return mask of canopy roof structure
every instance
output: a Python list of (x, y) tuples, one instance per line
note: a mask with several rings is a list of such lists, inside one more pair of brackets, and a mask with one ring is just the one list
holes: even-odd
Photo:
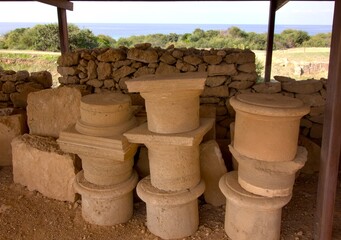
[[(327, 240), (332, 238), (332, 230), (335, 198), (337, 185), (338, 174), (341, 144), (341, 54), (341, 0), (335, 0), (333, 25), (332, 30), (332, 37), (330, 53), (328, 81), (326, 106), (324, 122), (321, 154), (320, 171), (318, 188), (316, 218), (314, 231), (314, 239)], [(38, 2), (55, 6), (57, 10), (60, 36), (61, 50), (62, 53), (68, 52), (69, 48), (67, 26), (67, 11), (73, 11), (73, 2), (89, 1), (91, 0), (39, 0)], [(270, 81), (271, 66), (273, 43), (276, 11), (290, 1), (286, 0), (264, 0), (270, 2), (269, 13), (267, 47), (265, 70), (265, 81)], [(31, 0), (0, 0), (0, 6), (3, 1), (11, 2), (26, 2)], [(334, 0), (291, 0), (294, 1), (332, 1)], [(246, 0), (224, 0), (227, 1), (237, 1), (242, 2)], [(250, 1), (262, 1), (260, 0), (247, 0)], [(105, 0), (108, 1), (116, 1), (114, 0)], [(156, 1), (148, 1), (151, 2), (158, 2)]]

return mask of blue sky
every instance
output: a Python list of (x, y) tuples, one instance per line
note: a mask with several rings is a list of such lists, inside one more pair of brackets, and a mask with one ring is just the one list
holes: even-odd
[[(115, 2), (95, 2), (74, 2), (74, 11), (67, 11), (68, 22), (75, 23), (182, 23), (235, 24), (267, 24), (269, 2), (215, 2), (213, 1), (201, 2), (129, 2), (125, 1)], [(293, 24), (332, 25), (334, 2), (299, 2), (290, 2), (279, 10), (276, 15), (276, 24)], [(57, 12), (55, 7), (37, 2), (0, 2), (0, 22), (47, 22), (52, 23), (57, 22)]]

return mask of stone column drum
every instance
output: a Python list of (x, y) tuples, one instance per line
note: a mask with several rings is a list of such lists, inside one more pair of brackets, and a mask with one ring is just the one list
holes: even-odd
[(137, 194), (142, 200), (146, 202), (147, 210), (147, 227), (152, 233), (164, 239), (169, 239), (182, 238), (191, 235), (197, 230), (199, 223), (198, 202), (197, 198), (204, 192), (205, 186), (204, 182), (202, 181), (197, 185), (191, 188), (180, 191), (163, 191), (151, 185), (150, 177), (146, 177), (137, 184)]
[(147, 75), (126, 81), (129, 92), (140, 92), (141, 96), (145, 99), (146, 108), (147, 112), (148, 128), (151, 132), (169, 134), (191, 131), (199, 127), (199, 96), (204, 89), (207, 73), (178, 73), (180, 74), (164, 75)]
[(225, 223), (225, 230), (228, 236), (233, 240), (279, 240), (280, 238), (281, 217), (282, 207), (286, 205), (290, 200), (291, 196), (268, 198), (250, 193), (241, 187), (238, 182), (238, 175), (237, 170), (226, 174), (219, 180), (219, 186), (226, 198)]
[(86, 180), (94, 184), (103, 185), (110, 185), (119, 183), (128, 179), (132, 172), (133, 158), (137, 149), (137, 145), (129, 143), (122, 135), (123, 132), (137, 125), (136, 120), (132, 114), (130, 97), (120, 93), (106, 93), (104, 94), (92, 94), (86, 96), (81, 99), (81, 119), (77, 121), (76, 125), (72, 126), (61, 132), (58, 142), (63, 151), (78, 154), (82, 160), (82, 164), (84, 171), (84, 176)]
[(123, 134), (131, 143), (144, 143), (148, 149), (151, 183), (155, 187), (167, 191), (179, 191), (191, 188), (197, 185), (200, 181), (199, 145), (203, 137), (212, 127), (215, 119), (204, 118), (200, 119), (201, 124), (199, 128), (189, 132), (174, 134), (159, 134), (149, 131), (146, 123)]
[(301, 100), (276, 94), (261, 94), (254, 93), (250, 94), (240, 94), (231, 98), (230, 103), (236, 112), (235, 131), (233, 146), (239, 153), (247, 157), (264, 161), (290, 161), (294, 159), (297, 151), (300, 118), (309, 112), (309, 107), (305, 105)]
[(138, 177), (135, 171), (125, 182), (119, 184), (107, 186), (101, 186), (90, 183), (84, 177), (83, 170), (77, 174), (74, 185), (75, 191), (82, 195), (82, 215), (85, 220), (90, 223), (93, 224), (108, 226), (126, 222), (133, 216), (133, 190), (138, 182)]
[(293, 161), (274, 162), (261, 161), (244, 156), (239, 153), (230, 145), (229, 146), (230, 151), (239, 164), (238, 173), (238, 182), (241, 186), (241, 187), (250, 192), (255, 194), (267, 197), (273, 197), (288, 196), (292, 194), (293, 187), (297, 171), (303, 167), (307, 159), (307, 150), (303, 147), (299, 147), (296, 156)]

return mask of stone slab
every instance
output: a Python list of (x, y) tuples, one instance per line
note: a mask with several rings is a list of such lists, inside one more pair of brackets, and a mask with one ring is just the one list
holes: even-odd
[(212, 140), (200, 145), (200, 165), (201, 175), (205, 183), (206, 187), (204, 193), (204, 197), (206, 202), (211, 204), (214, 206), (220, 206), (226, 204), (226, 198), (222, 193), (219, 188), (219, 181), (222, 176), (227, 173), (227, 171), (219, 146), (216, 141)]
[(60, 133), (60, 137), (57, 141), (61, 149), (66, 152), (75, 153), (79, 155), (84, 155), (91, 156), (99, 158), (107, 158), (112, 159), (116, 161), (121, 161), (130, 160), (135, 154), (137, 148), (137, 144), (130, 144), (125, 137), (121, 135), (106, 137), (101, 137), (84, 135), (80, 133), (75, 129), (75, 125), (73, 125), (68, 128)]
[(43, 136), (51, 136), (57, 138), (62, 130), (75, 123), (80, 115), (80, 107), (81, 93), (79, 89), (65, 87), (54, 89), (49, 89), (36, 92), (29, 94), (28, 99), (27, 113), (28, 117), (28, 123), (30, 134), (33, 134)]
[(11, 144), (12, 145), (13, 163), (13, 172), (14, 182), (28, 187), (30, 191), (36, 190), (43, 194), (44, 196), (62, 201), (75, 201), (76, 196), (73, 187), (73, 182), (78, 170), (76, 166), (77, 160), (75, 155), (64, 153), (53, 138), (49, 137), (43, 137), (25, 134), (14, 139)]
[(147, 75), (126, 81), (128, 88), (129, 92), (143, 92), (162, 91), (162, 92), (166, 91), (170, 91), (193, 90), (197, 89), (201, 90), (204, 89), (205, 83), (207, 77), (207, 73), (196, 72), (198, 73), (178, 73), (163, 75)]
[(27, 132), (26, 119), (26, 115), (23, 111), (23, 113), (21, 113), (10, 115), (0, 116), (0, 166), (7, 166), (12, 165), (12, 153), (11, 142), (14, 138)]
[(203, 137), (213, 126), (215, 119), (209, 118), (200, 118), (200, 127), (192, 131), (182, 133), (172, 134), (162, 134), (154, 133), (148, 130), (147, 122), (145, 123), (131, 130), (130, 130), (123, 134), (128, 140), (129, 142), (134, 143), (139, 143), (166, 144), (173, 145), (190, 146), (197, 145), (201, 142)]

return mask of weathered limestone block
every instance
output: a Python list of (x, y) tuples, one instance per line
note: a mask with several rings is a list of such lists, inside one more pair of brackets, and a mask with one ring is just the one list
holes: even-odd
[(30, 92), (39, 91), (37, 90), (32, 90), (30, 91), (19, 92), (11, 93), (10, 95), (10, 99), (12, 102), (14, 107), (19, 108), (26, 108), (27, 104), (27, 102), (28, 96)]
[(226, 198), (225, 227), (225, 232), (231, 239), (246, 240), (280, 239), (281, 219), (282, 207), (290, 201), (291, 196), (269, 198), (253, 194), (243, 189), (238, 183), (238, 175), (237, 170), (226, 174), (222, 177), (219, 183), (219, 186)]
[(195, 72), (197, 70), (196, 66), (190, 64), (181, 60), (178, 60), (176, 64), (176, 68), (182, 71), (183, 72)]
[(228, 87), (224, 85), (225, 86), (211, 87), (206, 87), (201, 95), (201, 97), (228, 97), (229, 95), (229, 91)]
[(131, 67), (137, 69), (143, 66), (144, 66), (144, 64), (140, 62), (134, 61), (132, 61)]
[(49, 89), (29, 94), (27, 102), (28, 102), (27, 111), (30, 134), (34, 134), (44, 136), (58, 137), (60, 132), (61, 131), (76, 122), (80, 115), (80, 107), (81, 91), (75, 88), (62, 87), (55, 89)]
[(128, 59), (124, 60), (120, 60), (112, 63), (112, 64), (115, 69), (117, 69), (123, 66), (127, 66), (131, 64), (133, 61)]
[(62, 75), (63, 76), (72, 76), (76, 75), (81, 71), (77, 68), (79, 67), (74, 66), (70, 67), (66, 67), (58, 66), (57, 69), (58, 73)]
[(274, 79), (277, 81), (282, 83), (287, 82), (295, 82), (296, 80), (292, 78), (284, 76), (274, 76)]
[(134, 74), (134, 76), (135, 78), (146, 75), (153, 74), (155, 73), (155, 69), (154, 68), (150, 68), (146, 66), (144, 66), (138, 69), (137, 70)]
[(6, 102), (10, 100), (10, 95), (2, 92), (1, 90), (0, 93), (0, 102)]
[(166, 64), (162, 62), (161, 62), (157, 68), (155, 74), (161, 75), (162, 74), (167, 74), (180, 73), (180, 70), (173, 66)]
[(254, 63), (244, 63), (246, 64), (242, 64), (237, 67), (238, 70), (242, 72), (248, 73), (252, 73), (256, 71), (256, 64)]
[(154, 63), (158, 61), (158, 53), (154, 50), (143, 50), (135, 48), (132, 48), (128, 50), (127, 57), (129, 59), (139, 61), (146, 63)]
[(306, 104), (311, 107), (322, 106), (326, 105), (325, 104), (325, 101), (319, 93), (314, 93), (312, 94), (296, 94), (295, 97), (301, 100)]
[(135, 48), (145, 50), (151, 47), (151, 43), (138, 43), (140, 44), (135, 44), (134, 46)]
[(96, 65), (95, 61), (91, 60), (88, 63), (87, 71), (88, 75), (88, 78), (91, 79), (96, 79), (97, 77), (97, 63)]
[(126, 58), (126, 53), (121, 49), (117, 49), (109, 48), (108, 50), (101, 54), (97, 56), (97, 59), (102, 62), (114, 62), (127, 59)]
[(63, 53), (58, 59), (57, 61), (58, 65), (63, 66), (71, 66), (78, 65), (80, 59), (80, 55), (79, 52), (66, 52), (68, 53)]
[(103, 81), (96, 79), (90, 79), (92, 80), (88, 80), (86, 83), (87, 85), (92, 86), (96, 88), (98, 88), (102, 87), (104, 83), (103, 82)]
[(12, 74), (4, 74), (0, 75), (1, 79), (0, 80), (4, 82), (9, 81), (16, 82), (16, 77), (15, 72)]
[(258, 93), (277, 93), (281, 92), (281, 83), (276, 81), (277, 82), (273, 82), (261, 83), (253, 85), (252, 88)]
[(227, 75), (233, 75), (237, 74), (237, 71), (234, 64), (230, 64), (222, 63), (218, 65), (209, 65), (207, 70), (208, 74), (208, 76)]
[(21, 81), (25, 81), (29, 78), (29, 74), (30, 75), (28, 71), (24, 70), (20, 71), (17, 71), (16, 74), (16, 82)]
[(222, 193), (219, 188), (219, 181), (222, 176), (227, 173), (227, 171), (219, 146), (215, 140), (211, 140), (200, 145), (200, 168), (202, 177), (205, 182), (206, 187), (204, 193), (204, 197), (206, 202), (211, 204), (214, 206), (220, 206), (226, 203), (226, 198)]
[(101, 80), (107, 79), (111, 77), (111, 64), (104, 62), (99, 62), (98, 64), (97, 71), (98, 79)]
[(217, 65), (221, 63), (222, 61), (222, 56), (216, 55), (205, 55), (204, 57), (203, 55), (203, 60), (207, 63), (213, 65)]
[(178, 59), (181, 59), (182, 58), (184, 54), (181, 50), (176, 49), (172, 52), (172, 56)]
[(16, 137), (23, 134), (27, 131), (26, 120), (26, 114), (24, 111), (23, 113), (19, 113), (11, 115), (0, 115), (0, 143), (1, 141), (0, 148), (0, 166), (7, 166), (12, 165), (12, 154), (11, 141)]
[(103, 81), (104, 88), (111, 89), (113, 87), (115, 87), (115, 81), (111, 79), (107, 79)]
[(308, 157), (307, 162), (306, 162), (304, 167), (301, 170), (302, 173), (311, 174), (312, 174), (319, 171), (320, 167), (321, 149), (321, 147), (313, 141), (307, 137), (300, 135), (299, 138), (299, 145), (303, 146), (307, 149), (308, 153)]
[(200, 57), (191, 55), (187, 55), (189, 56), (185, 56), (183, 59), (183, 61), (190, 64), (195, 66), (200, 64), (201, 62), (202, 64), (202, 59)]
[(238, 90), (242, 90), (250, 88), (250, 87), (255, 84), (254, 83), (253, 81), (232, 81), (228, 86), (230, 87), (228, 88), (233, 88)]
[(6, 81), (2, 86), (2, 92), (6, 94), (10, 94), (11, 93), (16, 92), (16, 90), (15, 83), (10, 81)]
[(122, 66), (122, 67), (114, 71), (113, 71), (112, 75), (115, 80), (117, 81), (122, 78), (127, 76), (135, 72), (136, 70), (136, 69), (129, 66)]
[(255, 54), (252, 52), (248, 50), (245, 50), (247, 51), (236, 53), (231, 53), (229, 54), (224, 58), (225, 62), (230, 63), (244, 64), (247, 63), (254, 63), (255, 61)]
[(80, 79), (76, 76), (68, 76), (66, 77), (59, 77), (58, 79), (59, 83), (64, 84), (78, 84), (80, 83)]
[(46, 71), (42, 71), (38, 72), (31, 72), (31, 75), (29, 79), (34, 82), (41, 84), (44, 88), (50, 88), (52, 85), (52, 76), (50, 72)]
[(303, 94), (310, 94), (319, 92), (322, 89), (323, 85), (321, 81), (319, 80), (310, 79), (310, 80), (295, 81), (285, 82), (282, 83), (282, 89), (286, 91), (291, 92)]
[(248, 73), (242, 72), (240, 72), (236, 75), (232, 76), (232, 81), (251, 81), (255, 82), (256, 81), (258, 76), (256, 72)]
[(30, 191), (37, 190), (45, 196), (51, 198), (63, 201), (68, 201), (73, 202), (75, 199), (75, 193), (73, 187), (73, 182), (77, 172), (75, 155), (62, 152), (56, 142), (53, 138), (25, 134), (16, 138), (12, 141), (13, 167), (13, 172), (14, 182), (27, 186)]
[(312, 107), (311, 106), (309, 115), (312, 116), (318, 116), (324, 114), (325, 110), (325, 105), (320, 106)]
[(170, 65), (171, 65), (177, 62), (176, 58), (171, 55), (171, 53), (167, 52), (166, 52), (162, 54), (160, 58), (160, 61)]
[(208, 77), (206, 81), (206, 85), (210, 87), (216, 87), (221, 85), (225, 83), (227, 79), (227, 77), (225, 76), (211, 76), (213, 77)]

